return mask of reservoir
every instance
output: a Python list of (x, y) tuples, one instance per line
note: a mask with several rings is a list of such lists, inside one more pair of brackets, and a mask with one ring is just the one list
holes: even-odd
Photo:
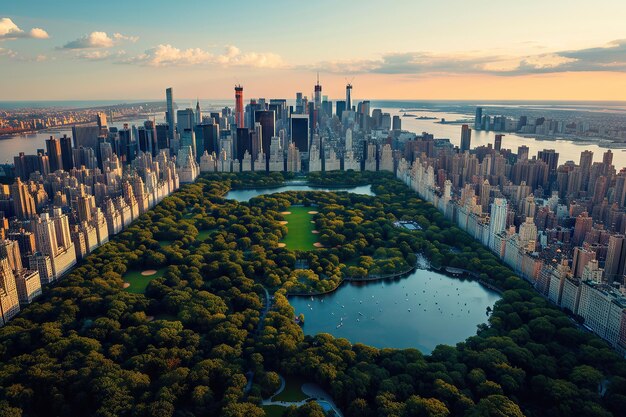
[(244, 201), (248, 201), (252, 198), (262, 195), (291, 191), (305, 191), (348, 192), (365, 195), (372, 196), (374, 195), (370, 185), (342, 188), (334, 188), (314, 187), (302, 184), (286, 184), (288, 185), (273, 188), (232, 190), (225, 195), (225, 198), (235, 200), (240, 202)]
[(304, 297), (290, 297), (289, 301), (294, 308), (296, 315), (303, 313), (305, 317), (303, 330), (306, 335), (329, 333), (338, 338), (346, 338), (352, 343), (361, 343), (379, 348), (415, 348), (428, 355), (438, 344), (454, 345), (477, 333), (477, 325), (488, 321), (487, 308), (492, 306), (500, 298), (499, 294), (474, 281), (452, 278), (431, 270), (419, 269), (405, 277), (389, 280), (370, 282), (345, 282), (334, 292), (322, 296)]

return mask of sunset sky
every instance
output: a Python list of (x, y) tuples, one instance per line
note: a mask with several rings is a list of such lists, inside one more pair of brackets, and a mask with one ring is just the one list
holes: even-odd
[(342, 96), (346, 79), (354, 81), (354, 97), (376, 99), (459, 99), (626, 100), (626, 4), (623, 0), (513, 1), (332, 1), (255, 1), (221, 2), (129, 1), (110, 0), (105, 2), (32, 0), (28, 1), (3, 1), (0, 10), (0, 100), (73, 99), (145, 99), (162, 98), (165, 87), (173, 86), (177, 97), (213, 99), (232, 98), (234, 83), (244, 84), (246, 97), (293, 97), (298, 90), (310, 96), (318, 70), (325, 95), (334, 98)]

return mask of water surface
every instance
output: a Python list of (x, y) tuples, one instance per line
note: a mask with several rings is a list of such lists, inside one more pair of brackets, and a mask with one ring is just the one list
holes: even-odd
[(487, 322), (486, 310), (500, 298), (499, 294), (474, 281), (452, 278), (431, 270), (418, 269), (406, 277), (392, 280), (362, 283), (345, 283), (336, 291), (327, 295), (310, 297), (289, 297), (296, 314), (303, 313), (305, 317), (304, 334), (329, 333), (338, 338), (345, 338), (354, 343), (361, 343), (380, 348), (416, 348), (425, 353), (429, 353), (439, 344), (454, 345), (477, 333), (477, 325)]

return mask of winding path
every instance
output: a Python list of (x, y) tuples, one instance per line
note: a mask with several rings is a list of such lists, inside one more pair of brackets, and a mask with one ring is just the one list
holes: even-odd
[(280, 406), (285, 407), (294, 406), (299, 407), (313, 400), (320, 402), (320, 401), (325, 402), (331, 407), (338, 417), (343, 417), (342, 413), (339, 409), (330, 395), (316, 383), (306, 383), (301, 386), (301, 390), (307, 397), (306, 399), (299, 401), (274, 401), (273, 398), (281, 393), (285, 388), (285, 380), (280, 374), (281, 385), (275, 393), (269, 398), (261, 401), (263, 406)]

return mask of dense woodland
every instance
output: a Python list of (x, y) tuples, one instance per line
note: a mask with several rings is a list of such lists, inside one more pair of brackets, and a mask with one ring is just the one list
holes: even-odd
[[(301, 375), (314, 380), (330, 392), (346, 416), (468, 416), (592, 416), (626, 416), (626, 363), (602, 339), (582, 331), (562, 312), (552, 306), (480, 244), (447, 221), (442, 214), (388, 174), (352, 172), (310, 175), (309, 182), (320, 185), (371, 184), (376, 197), (346, 193), (294, 192), (266, 195), (241, 203), (223, 198), (228, 189), (275, 186), (286, 180), (282, 174), (210, 174), (182, 188), (98, 250), (7, 325), (0, 329), (0, 416), (69, 415), (120, 416), (215, 416), (262, 417), (260, 401), (278, 388), (279, 375)], [(487, 324), (479, 327), (476, 335), (454, 346), (438, 346), (430, 356), (415, 350), (376, 349), (323, 334), (307, 338), (294, 320), (294, 311), (287, 299), (288, 293), (327, 291), (336, 287), (344, 275), (358, 276), (400, 270), (414, 264), (416, 252), (424, 254), (434, 266), (460, 266), (480, 273), (482, 279), (504, 291)], [(278, 243), (287, 231), (280, 213), (295, 204), (316, 207), (315, 226), (325, 248), (304, 252), (280, 248)], [(129, 269), (166, 268), (164, 276), (150, 282), (144, 294), (132, 294), (123, 290), (124, 275)], [(315, 403), (287, 411), (289, 416), (320, 416), (324, 414)], [(424, 229), (412, 232), (392, 226), (395, 220), (416, 220)], [(296, 260), (305, 261), (309, 269), (295, 270)], [(209, 240), (196, 239), (200, 231), (210, 231)], [(251, 392), (246, 392), (247, 376), (254, 375)], [(261, 324), (267, 301), (272, 306)], [(274, 300), (266, 300), (266, 288)]]

